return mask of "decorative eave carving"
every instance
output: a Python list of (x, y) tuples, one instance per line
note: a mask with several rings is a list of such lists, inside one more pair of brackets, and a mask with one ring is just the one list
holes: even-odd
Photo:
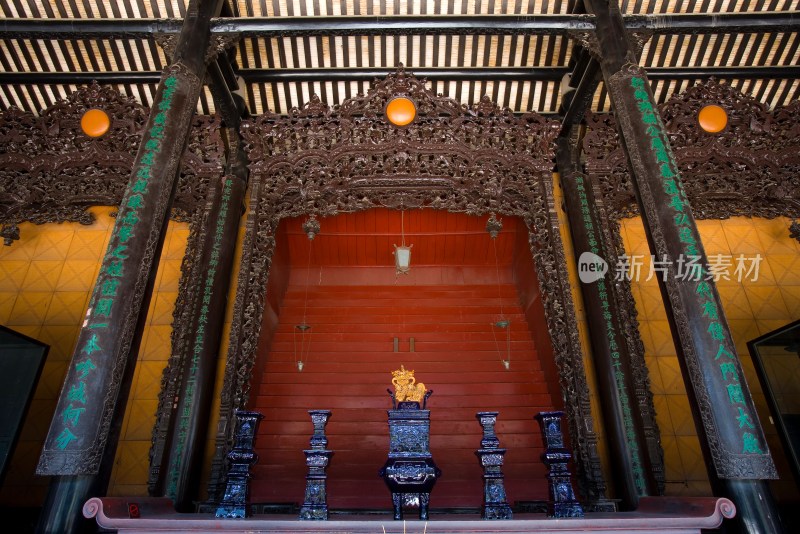
[[(0, 114), (0, 224), (4, 225), (2, 235), (18, 233), (16, 225), (22, 222), (44, 223), (68, 221), (91, 225), (94, 216), (86, 210), (93, 205), (118, 206), (127, 185), (149, 111), (130, 98), (107, 86), (101, 86), (95, 83), (71, 94), (68, 99), (56, 103), (38, 116), (12, 108)], [(173, 208), (173, 217), (185, 221), (204, 194), (204, 184), (209, 177), (222, 175), (224, 162), (224, 144), (220, 132), (220, 120), (215, 117), (196, 117), (183, 160), (181, 174)], [(81, 116), (90, 108), (102, 108), (111, 118), (110, 130), (102, 137), (90, 138), (80, 130)]]
[(224, 175), (226, 156), (225, 143), (222, 137), (222, 119), (218, 114), (213, 116), (196, 115), (193, 120), (186, 149), (182, 157), (180, 174), (172, 207), (172, 218), (181, 221), (188, 221), (205, 200), (208, 181), (213, 178)]
[[(447, 203), (447, 195), (459, 189), (474, 191), (473, 198), (463, 198), (458, 210), (473, 214), (507, 210), (524, 217), (532, 187), (538, 187), (538, 178), (528, 181), (510, 172), (512, 166), (549, 176), (552, 171), (552, 152), (559, 125), (534, 113), (517, 117), (507, 109), (500, 109), (486, 97), (470, 108), (428, 90), (424, 80), (409, 75), (402, 69), (375, 84), (367, 96), (360, 95), (345, 102), (339, 107), (330, 109), (315, 96), (301, 109), (294, 108), (287, 117), (263, 115), (242, 124), (242, 135), (247, 147), (251, 173), (278, 176), (287, 166), (296, 167), (295, 178), (271, 184), (268, 190), (271, 197), (284, 199), (286, 212), (279, 217), (313, 213), (325, 215), (342, 210), (336, 203), (324, 198), (338, 188), (379, 190), (392, 186), (380, 203), (392, 207), (438, 207)], [(392, 127), (383, 115), (388, 101), (398, 96), (408, 97), (417, 105), (417, 119), (406, 127)], [(422, 200), (419, 195), (397, 191), (401, 183), (412, 189), (424, 188), (426, 192), (437, 191), (443, 196)]]
[(391, 99), (398, 97), (405, 97), (410, 99), (416, 104), (418, 117), (432, 117), (438, 115), (449, 117), (455, 117), (461, 115), (465, 107), (454, 100), (440, 95), (436, 95), (426, 87), (427, 80), (423, 78), (418, 78), (406, 72), (401, 63), (399, 69), (382, 80), (374, 80), (374, 86), (369, 91), (367, 95), (359, 95), (345, 101), (338, 109), (338, 116), (345, 121), (359, 117), (374, 118), (382, 116), (386, 106)]
[[(140, 105), (110, 88), (94, 84), (72, 93), (68, 99), (57, 103), (42, 112), (40, 117), (12, 108), (0, 116), (0, 223), (13, 224), (25, 221), (37, 223), (71, 221), (91, 224), (93, 216), (84, 210), (93, 205), (112, 205), (121, 201), (123, 184), (127, 181), (146, 117), (146, 111)], [(80, 121), (84, 112), (94, 107), (104, 109), (111, 119), (111, 128), (105, 136), (93, 139), (80, 131)]]
[[(800, 101), (770, 112), (761, 103), (730, 86), (710, 80), (673, 97), (659, 108), (695, 218), (701, 219), (720, 219), (735, 216), (753, 216), (771, 218), (779, 216), (799, 217), (800, 195)], [(624, 152), (619, 144), (614, 115), (587, 113), (588, 131), (583, 143), (587, 173), (598, 181), (609, 215), (619, 218), (637, 215), (638, 210), (629, 176)], [(697, 124), (697, 113), (707, 104), (721, 105), (728, 113), (728, 126), (718, 134), (707, 133)]]

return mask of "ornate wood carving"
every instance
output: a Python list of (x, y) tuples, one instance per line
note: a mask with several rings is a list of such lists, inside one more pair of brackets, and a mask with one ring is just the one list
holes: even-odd
[[(604, 497), (605, 488), (598, 456), (584, 368), (552, 192), (552, 161), (559, 124), (533, 113), (516, 117), (508, 109), (500, 109), (486, 98), (471, 108), (430, 92), (423, 81), (401, 70), (374, 84), (366, 96), (358, 96), (331, 110), (315, 96), (301, 109), (293, 109), (287, 117), (263, 115), (244, 123), (241, 129), (251, 163), (251, 196), (221, 402), (219, 432), (209, 491), (211, 499), (220, 498), (223, 461), (232, 439), (232, 411), (246, 407), (264, 306), (266, 284), (275, 244), (274, 233), (281, 218), (305, 215), (326, 216), (378, 207), (440, 209), (476, 215), (495, 213), (523, 218), (529, 230), (529, 241), (536, 268), (549, 331), (557, 364), (584, 496), (592, 500)], [(409, 126), (400, 128), (391, 126), (382, 114), (388, 100), (403, 95), (417, 104), (417, 118)]]
[[(90, 225), (94, 218), (87, 208), (96, 205), (118, 206), (127, 184), (149, 110), (111, 88), (94, 84), (78, 90), (68, 98), (43, 111), (39, 117), (13, 108), (0, 115), (0, 221), (4, 226), (1, 234), (9, 241), (20, 238), (17, 223), (25, 221), (37, 223), (71, 221)], [(224, 144), (220, 131), (221, 125), (219, 117), (196, 116), (193, 120), (186, 151), (183, 156), (172, 213), (174, 220), (191, 220), (190, 236), (182, 268), (178, 302), (175, 308), (172, 337), (173, 355), (164, 372), (151, 453), (156, 466), (163, 450), (173, 394), (178, 386), (181, 363), (192, 336), (190, 318), (184, 317), (188, 302), (195, 298), (188, 289), (194, 266), (208, 181), (223, 174)], [(80, 131), (80, 118), (90, 108), (101, 108), (111, 117), (111, 129), (103, 137), (91, 139)]]
[[(133, 166), (134, 182), (127, 186), (120, 209), (120, 220), (112, 232), (90, 305), (58, 403), (57, 416), (52, 421), (36, 471), (39, 475), (95, 475), (108, 465), (108, 453), (113, 457), (113, 447), (105, 449), (109, 439), (113, 444), (118, 438), (114, 423), (124, 408), (124, 402), (117, 402), (127, 397), (135, 362), (135, 354), (139, 347), (141, 328), (147, 311), (142, 305), (150, 288), (148, 282), (158, 260), (157, 256), (174, 194), (182, 156), (192, 123), (193, 109), (185, 104), (197, 98), (202, 84), (196, 74), (178, 63), (165, 70), (155, 101), (159, 113), (150, 113)], [(60, 415), (74, 413), (73, 403), (84, 405), (73, 419)]]
[[(241, 37), (240, 32), (234, 32), (222, 34), (211, 34), (209, 45), (204, 59), (206, 64), (208, 64), (224, 52), (237, 44)], [(161, 47), (170, 62), (176, 48), (179, 34), (173, 33), (156, 33), (153, 35), (157, 44)]]
[[(575, 43), (588, 51), (593, 58), (599, 60), (601, 56), (598, 41), (595, 31), (570, 30), (566, 33)], [(652, 30), (632, 30), (627, 32), (630, 41), (635, 51), (636, 57), (640, 56), (644, 46), (653, 36)]]
[[(93, 205), (118, 206), (128, 181), (149, 110), (109, 87), (92, 84), (71, 94), (69, 98), (43, 110), (39, 116), (12, 108), (0, 114), (0, 224), (4, 225), (3, 238), (12, 233), (20, 222), (44, 223), (68, 221), (91, 225), (94, 216), (86, 210)], [(192, 127), (188, 148), (183, 158), (172, 215), (175, 220), (189, 220), (204, 195), (205, 184), (210, 176), (221, 176), (224, 151), (219, 118), (196, 116)], [(90, 138), (80, 130), (80, 121), (83, 113), (90, 108), (101, 108), (111, 117), (111, 127), (108, 133), (98, 138)]]
[[(800, 100), (771, 112), (761, 103), (730, 86), (712, 80), (693, 87), (675, 96), (659, 108), (694, 215), (698, 219), (722, 219), (734, 216), (753, 216), (771, 218), (779, 216), (799, 217), (800, 208), (786, 199), (800, 200)], [(615, 119), (611, 114), (589, 114), (586, 119), (589, 127), (584, 142), (587, 173), (598, 181), (609, 215), (614, 218), (630, 217), (639, 213), (628, 173), (624, 152), (617, 139)], [(728, 115), (728, 126), (718, 134), (705, 133), (697, 124), (697, 114), (702, 107), (713, 103), (724, 108)]]

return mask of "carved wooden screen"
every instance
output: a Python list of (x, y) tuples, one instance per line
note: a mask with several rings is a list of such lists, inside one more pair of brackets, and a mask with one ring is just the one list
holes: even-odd
[[(110, 87), (94, 84), (75, 91), (69, 98), (41, 111), (39, 116), (14, 108), (4, 111), (0, 117), (0, 234), (9, 245), (19, 237), (18, 223), (78, 222), (89, 225), (95, 218), (87, 209), (93, 206), (118, 206), (130, 177), (132, 165), (142, 137), (142, 132), (149, 110)], [(198, 116), (194, 118), (187, 149), (181, 162), (181, 172), (173, 205), (173, 219), (186, 221), (190, 219), (205, 196), (205, 186), (210, 177), (221, 176), (224, 150), (218, 117)], [(81, 132), (80, 125), (82, 115), (91, 108), (103, 109), (111, 117), (111, 126), (107, 134), (97, 138), (91, 138)]]
[[(293, 109), (288, 117), (262, 115), (243, 124), (242, 131), (251, 164), (250, 203), (221, 402), (219, 431), (209, 490), (211, 500), (219, 496), (223, 477), (224, 458), (231, 441), (232, 411), (246, 407), (263, 314), (268, 275), (275, 246), (275, 233), (281, 218), (305, 215), (317, 217), (381, 207), (397, 209), (430, 208), (477, 215), (493, 213), (520, 217), (527, 226), (547, 322), (574, 444), (581, 488), (587, 499), (604, 498), (605, 488), (599, 462), (580, 343), (567, 274), (567, 267), (553, 203), (552, 166), (558, 123), (532, 113), (517, 117), (485, 99), (471, 109), (430, 92), (423, 81), (401, 70), (374, 85), (366, 96), (354, 97), (333, 110), (315, 97), (301, 109)], [(417, 106), (417, 118), (407, 127), (394, 127), (383, 114), (388, 102), (399, 95), (411, 99)]]
[[(735, 88), (712, 80), (695, 86), (672, 98), (659, 108), (677, 162), (694, 217), (698, 219), (722, 219), (734, 216), (773, 218), (779, 216), (797, 217), (800, 213), (800, 100), (772, 112), (752, 97), (744, 95)], [(597, 182), (608, 214), (614, 220), (637, 215), (639, 211), (630, 179), (624, 152), (617, 138), (615, 118), (610, 114), (591, 114), (587, 116), (588, 130), (583, 142), (587, 173)], [(721, 105), (728, 114), (728, 126), (717, 134), (707, 133), (697, 126), (697, 116), (702, 107), (709, 104)]]
[[(725, 219), (737, 216), (768, 218), (800, 216), (800, 101), (771, 111), (751, 96), (744, 95), (734, 87), (711, 80), (696, 85), (674, 96), (659, 109), (694, 217), (698, 219)], [(586, 173), (591, 179), (599, 206), (601, 230), (619, 258), (626, 255), (620, 224), (621, 219), (638, 216), (639, 208), (630, 178), (625, 152), (619, 142), (614, 114), (589, 113), (586, 118), (587, 128), (582, 144)], [(632, 372), (638, 384), (646, 384), (647, 370), (630, 280), (623, 276), (616, 288), (628, 343), (633, 346)], [(698, 114), (705, 105), (720, 105), (727, 113), (727, 126), (719, 133), (708, 133), (699, 127)], [(652, 413), (652, 393), (640, 387), (645, 396), (638, 395), (644, 413)]]

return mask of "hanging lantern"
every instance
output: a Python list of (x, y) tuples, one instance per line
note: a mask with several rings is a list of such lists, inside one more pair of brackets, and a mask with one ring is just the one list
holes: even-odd
[[(502, 220), (497, 218), (495, 213), (491, 213), (486, 225), (486, 230), (492, 240), (494, 255), (497, 287), (498, 291), (498, 300), (500, 308), (500, 315), (498, 320), (492, 324), (492, 333), (496, 348), (502, 364), (506, 370), (510, 370), (511, 354), (510, 320), (505, 315), (502, 300), (498, 259), (496, 243), (497, 238), (503, 227)], [(505, 358), (503, 358), (503, 351), (500, 346), (495, 328), (505, 330)]]
[(399, 246), (395, 245), (395, 252), (394, 250), (396, 273), (399, 274), (408, 274), (410, 271), (410, 260), (412, 243), (411, 247), (403, 245)]
[[(293, 338), (294, 343), (295, 361), (298, 371), (298, 372), (302, 372), (310, 349), (310, 334), (307, 338), (307, 332), (311, 329), (310, 325), (304, 323), (295, 326)], [(298, 341), (298, 331), (299, 333), (299, 344)]]
[(293, 332), (293, 339), (295, 362), (298, 372), (302, 372), (305, 365), (308, 361), (311, 343), (310, 331), (312, 327), (306, 322), (308, 303), (308, 291), (310, 279), (310, 270), (312, 250), (314, 239), (320, 231), (321, 227), (319, 222), (312, 213), (302, 225), (302, 229), (306, 234), (309, 240), (309, 245), (306, 272), (305, 294), (303, 308), (303, 316), (302, 323), (295, 325)]
[(404, 231), (404, 209), (401, 213), (401, 246), (394, 245), (395, 249), (393, 253), (395, 257), (396, 274), (409, 274), (410, 270), (410, 263), (411, 249), (413, 245), (406, 246)]

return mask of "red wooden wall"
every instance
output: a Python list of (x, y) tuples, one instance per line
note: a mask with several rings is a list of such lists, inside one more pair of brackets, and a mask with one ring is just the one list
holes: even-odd
[[(283, 227), (288, 243), (291, 273), (273, 338), (260, 344), (260, 379), (250, 403), (265, 415), (256, 444), (261, 461), (253, 468), (252, 502), (302, 502), (306, 471), (303, 452), (312, 431), (307, 409), (329, 409), (334, 411), (327, 428), (329, 447), (336, 452), (329, 468), (329, 506), (336, 508), (390, 508), (389, 492), (377, 474), (388, 453), (387, 409), (392, 405), (385, 388), (390, 387), (391, 371), (403, 364), (435, 392), (431, 399), (431, 451), (443, 474), (431, 497), (431, 507), (480, 506), (482, 497), (481, 471), (474, 453), (480, 442), (481, 430), (475, 418), (476, 411), (499, 411), (498, 435), (507, 452), (505, 470), (509, 500), (544, 500), (547, 494), (540, 436), (532, 415), (555, 406), (517, 291), (512, 267), (519, 225), (509, 220), (497, 243), (497, 269), (493, 244), (483, 229), (486, 219), (436, 212), (406, 212), (404, 220), (407, 242), (414, 243), (411, 275), (396, 277), (392, 265), (392, 243), (399, 243), (400, 217), (396, 212), (374, 211), (322, 220), (322, 233), (311, 245), (299, 229), (300, 221), (290, 221)], [(311, 344), (302, 373), (297, 370), (294, 346), (301, 341), (295, 325), (304, 322), (312, 326), (305, 340)], [(505, 331), (494, 326), (502, 311), (511, 322), (511, 367), (506, 371), (500, 360), (507, 358)], [(400, 338), (399, 353), (392, 352), (394, 337)], [(411, 337), (415, 339), (415, 352), (410, 352)]]

